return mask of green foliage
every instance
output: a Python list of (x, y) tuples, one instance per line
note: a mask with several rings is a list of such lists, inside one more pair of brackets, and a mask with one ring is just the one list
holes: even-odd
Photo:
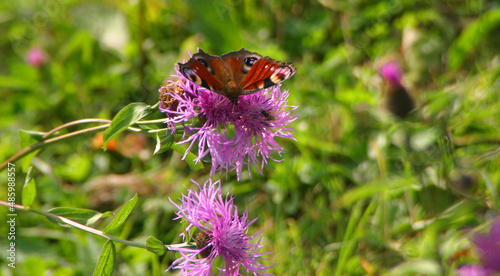
[(191, 169), (191, 170), (196, 171), (202, 169), (204, 167), (202, 163), (196, 163), (195, 161), (196, 155), (192, 154), (194, 153), (189, 152), (186, 154), (186, 150), (185, 148), (179, 145), (175, 144), (174, 144), (170, 147), (175, 151), (179, 153), (179, 154), (183, 156), (186, 155), (185, 160)]
[(134, 197), (127, 202), (125, 204), (119, 212), (111, 222), (103, 231), (105, 233), (110, 232), (119, 227), (123, 224), (128, 217), (132, 211), (136, 204), (138, 199), (137, 194)]
[[(93, 210), (76, 208), (62, 207), (57, 207), (59, 208), (54, 208), (48, 211), (50, 213), (67, 218), (81, 224), (88, 226), (92, 226), (98, 219), (113, 215), (111, 214), (113, 213), (107, 212), (103, 214)], [(48, 219), (55, 223), (59, 222), (55, 220), (50, 218)]]
[(108, 143), (117, 135), (132, 125), (136, 123), (141, 119), (145, 117), (153, 112), (152, 107), (143, 103), (131, 103), (118, 112), (116, 116), (113, 119), (110, 125), (106, 130), (103, 137), (104, 141), (103, 149), (106, 150)]
[(147, 238), (146, 248), (147, 250), (156, 254), (157, 255), (161, 256), (165, 254), (167, 250), (166, 249), (163, 243), (158, 239), (152, 236), (151, 236)]
[(103, 247), (100, 255), (95, 269), (92, 275), (99, 276), (104, 276), (113, 275), (113, 273), (116, 263), (116, 249), (114, 243), (110, 240), (108, 240), (104, 245)]
[(34, 200), (36, 196), (36, 186), (35, 181), (33, 177), (33, 167), (29, 167), (26, 178), (25, 183), (22, 190), (22, 205), (28, 208), (30, 207)]
[[(174, 221), (176, 209), (172, 204), (186, 188), (193, 188), (190, 178), (202, 183), (209, 177), (210, 164), (194, 163), (196, 149), (186, 154), (186, 146), (176, 144), (184, 129), (168, 135), (157, 107), (159, 86), (175, 72), (173, 67), (199, 48), (213, 55), (244, 48), (284, 61), (292, 61), (299, 72), (282, 86), (290, 91), (290, 104), (299, 106), (293, 127), (297, 141), (277, 140), (286, 150), (279, 162), (269, 162), (261, 175), (253, 169), (251, 179), (244, 171), (239, 182), (233, 172), (220, 176), (224, 191), (233, 191), (240, 215), (247, 208), (250, 218), (260, 217), (250, 228), (250, 234), (262, 232), (263, 252), (271, 252), (267, 266), (276, 263), (268, 272), (278, 275), (453, 275), (459, 267), (479, 261), (471, 238), (478, 232), (487, 231), (489, 222), (498, 216), (500, 183), (500, 107), (498, 54), (500, 13), (495, 1), (335, 1), (331, 0), (303, 1), (156, 0), (131, 2), (107, 1), (5, 1), (0, 4), (0, 22), (3, 31), (0, 37), (0, 134), (0, 158), (3, 162), (28, 146), (39, 145), (16, 162), (16, 202), (30, 208), (18, 214), (16, 239), (19, 267), (12, 271), (13, 275), (107, 275), (162, 275), (177, 256), (163, 246), (182, 243), (181, 233), (189, 237), (185, 222)], [(417, 102), (418, 109), (405, 121), (394, 119), (379, 106), (386, 90), (377, 70), (386, 60), (399, 60), (406, 72), (403, 82)], [(45, 52), (45, 62), (37, 67), (26, 64), (26, 53), (35, 46)], [(87, 122), (95, 125), (70, 124), (46, 137), (47, 132), (58, 126), (88, 117), (109, 120)], [(0, 233), (8, 233), (7, 224), (0, 224)], [(7, 198), (7, 189), (1, 189), (0, 198)], [(7, 208), (0, 206), (0, 217), (7, 213)], [(2, 236), (0, 243), (4, 249), (8, 242)], [(123, 206), (111, 222), (110, 215)], [(6, 269), (5, 258), (0, 263)]]

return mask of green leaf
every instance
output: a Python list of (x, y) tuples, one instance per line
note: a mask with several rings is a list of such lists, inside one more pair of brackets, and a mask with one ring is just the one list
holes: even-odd
[(195, 249), (196, 249), (196, 243), (194, 242), (183, 242), (185, 243), (177, 244), (173, 244), (167, 245), (168, 250), (174, 251), (174, 250), (182, 248)]
[(103, 276), (112, 275), (115, 267), (116, 261), (116, 249), (113, 242), (109, 239), (104, 245), (98, 260), (97, 264), (93, 273), (93, 276)]
[(495, 35), (493, 30), (497, 29), (500, 24), (500, 9), (494, 9), (488, 11), (481, 15), (481, 17), (467, 27), (451, 46), (448, 55), (450, 68), (457, 69), (462, 65), (469, 52), (478, 48), (478, 45), (482, 42), (484, 37), (488, 38), (491, 35)]
[(114, 216), (114, 213), (112, 211), (108, 211), (104, 213), (103, 213), (101, 217), (102, 218), (113, 216)]
[(155, 255), (161, 256), (165, 254), (166, 250), (166, 249), (163, 243), (158, 239), (155, 237), (151, 236), (147, 238), (146, 245), (146, 249), (151, 252), (157, 254)]
[(123, 131), (130, 126), (134, 124), (141, 119), (150, 114), (154, 111), (150, 106), (144, 103), (136, 102), (138, 103), (132, 103), (126, 106), (121, 110), (116, 115), (113, 119), (110, 125), (104, 133), (103, 137), (104, 141), (103, 149), (106, 150), (108, 143), (117, 135)]
[[(196, 160), (196, 155), (190, 152), (188, 153), (187, 154), (185, 160), (188, 165), (191, 169), (191, 170), (196, 171), (204, 168), (203, 164), (200, 162), (196, 163), (195, 158)], [(170, 147), (174, 150), (183, 156), (185, 155), (186, 149), (179, 145), (175, 144), (174, 144)]]
[[(58, 207), (50, 210), (48, 212), (53, 214), (58, 215), (79, 223), (85, 225), (90, 226), (94, 223), (100, 218), (105, 216), (101, 213), (93, 210), (76, 208), (64, 207)], [(57, 224), (60, 224), (60, 222), (50, 218), (51, 217), (47, 217), (48, 219)]]
[[(47, 133), (34, 131), (23, 130), (19, 130), (19, 131), (27, 134), (31, 137), (37, 141), (42, 141), (44, 140), (43, 136)], [(25, 145), (28, 146), (30, 145)]]
[(172, 134), (168, 134), (166, 132), (156, 133), (156, 141), (157, 141), (155, 149), (153, 154), (157, 154), (162, 153), (171, 148), (174, 142), (174, 135)]
[(33, 168), (31, 165), (28, 170), (24, 186), (22, 192), (22, 205), (23, 205), (27, 208), (29, 208), (33, 202), (36, 197), (36, 185), (33, 176)]
[[(21, 148), (25, 148), (30, 146), (38, 142), (32, 135), (34, 133), (27, 131), (21, 130), (18, 132), (20, 140)], [(31, 165), (31, 162), (34, 156), (36, 156), (39, 151), (40, 150), (37, 150), (27, 155), (22, 158), (21, 166), (22, 170), (27, 171)]]
[(30, 88), (30, 84), (28, 84), (26, 80), (11, 76), (0, 76), (0, 87), (10, 89), (28, 89)]
[(383, 181), (379, 180), (351, 189), (346, 192), (334, 202), (334, 207), (339, 208), (349, 206), (359, 201), (363, 200), (368, 199), (378, 194), (382, 194), (391, 191), (400, 191), (406, 187), (410, 187), (416, 182), (414, 178), (408, 177), (405, 178), (396, 178)]
[(136, 204), (138, 199), (137, 194), (135, 194), (134, 197), (125, 204), (120, 211), (113, 220), (103, 231), (103, 233), (107, 233), (117, 228), (123, 224), (128, 217), (132, 211)]
[(398, 265), (390, 271), (389, 275), (442, 275), (441, 265), (434, 260), (428, 259), (422, 259), (420, 260), (411, 260)]

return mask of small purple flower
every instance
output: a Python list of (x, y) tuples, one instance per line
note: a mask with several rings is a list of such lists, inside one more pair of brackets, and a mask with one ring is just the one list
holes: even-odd
[(479, 250), (480, 259), (482, 263), (484, 268), (498, 272), (500, 272), (500, 220), (496, 220), (492, 225), (491, 230), (489, 234), (478, 234), (474, 237), (474, 241)]
[[(294, 139), (292, 133), (293, 129), (286, 126), (297, 118), (294, 113), (296, 106), (287, 105), (288, 91), (280, 91), (280, 85), (255, 93), (240, 96), (236, 106), (226, 97), (192, 83), (176, 69), (178, 80), (163, 85), (159, 92), (162, 99), (161, 111), (167, 114), (169, 118), (168, 124), (174, 131), (176, 125), (180, 124), (184, 126), (183, 140), (178, 143), (190, 143), (183, 159), (196, 144), (198, 149), (198, 155), (195, 161), (199, 162), (209, 154), (212, 162), (211, 176), (218, 172), (236, 170), (238, 181), (241, 176), (242, 169), (245, 165), (250, 173), (252, 164), (260, 174), (268, 159), (275, 161), (282, 161), (273, 158), (273, 153), (280, 155), (284, 150), (274, 138), (278, 137)], [(187, 126), (186, 122), (194, 122), (195, 118), (199, 120), (198, 125)]]
[(459, 276), (488, 276), (487, 272), (485, 270), (482, 266), (474, 265), (467, 265), (462, 267), (457, 271)]
[(496, 275), (500, 273), (500, 219), (497, 219), (492, 225), (491, 229), (489, 234), (478, 234), (474, 236), (473, 240), (479, 252), (480, 265), (467, 265), (462, 267), (458, 270), (459, 276), (491, 276)]
[(397, 62), (393, 61), (389, 61), (383, 65), (382, 66), (379, 70), (379, 74), (383, 77), (382, 78), (388, 81), (394, 85), (397, 85), (401, 86), (401, 81), (403, 74), (402, 70)]
[(45, 62), (46, 58), (44, 51), (42, 49), (38, 48), (35, 47), (35, 48), (30, 49), (25, 58), (27, 64), (33, 67), (38, 67), (42, 65)]
[(391, 113), (401, 119), (403, 119), (407, 117), (411, 111), (415, 109), (415, 104), (413, 99), (401, 82), (403, 74), (402, 70), (397, 62), (393, 61), (389, 61), (379, 68), (379, 73), (386, 82), (387, 84), (386, 92), (383, 99), (383, 106)]
[(200, 231), (194, 240), (196, 241), (197, 249), (169, 247), (170, 250), (178, 251), (181, 256), (166, 270), (175, 269), (181, 269), (181, 275), (214, 275), (211, 267), (219, 256), (222, 260), (222, 267), (218, 268), (220, 272), (219, 275), (240, 275), (240, 268), (254, 275), (273, 275), (265, 271), (273, 266), (264, 266), (257, 261), (268, 260), (260, 257), (270, 253), (258, 253), (262, 247), (260, 240), (255, 244), (249, 243), (258, 233), (251, 236), (247, 234), (249, 226), (257, 220), (248, 221), (248, 211), (239, 217), (237, 208), (233, 204), (233, 196), (228, 193), (225, 198), (223, 198), (219, 181), (213, 183), (210, 179), (201, 187), (197, 182), (193, 181), (199, 188), (201, 192), (196, 192), (188, 189), (188, 195), (182, 195), (180, 206), (171, 201), (179, 210), (175, 219), (184, 219), (189, 223), (186, 229), (186, 233), (191, 233), (190, 228), (195, 227)]

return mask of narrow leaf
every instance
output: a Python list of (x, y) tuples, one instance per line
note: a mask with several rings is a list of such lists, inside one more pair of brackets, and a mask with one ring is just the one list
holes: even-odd
[[(58, 215), (79, 223), (85, 225), (90, 226), (98, 220), (98, 219), (103, 217), (103, 214), (99, 212), (93, 210), (76, 208), (64, 207), (58, 207), (50, 210), (47, 212)], [(55, 223), (60, 224), (59, 222), (48, 217), (48, 219)]]
[(146, 243), (146, 249), (151, 252), (157, 254), (155, 255), (161, 256), (165, 254), (166, 250), (166, 249), (163, 243), (158, 239), (152, 236), (149, 236)]
[[(195, 158), (196, 160), (196, 155), (190, 152), (186, 155), (186, 156), (185, 160), (188, 165), (191, 169), (191, 170), (196, 171), (204, 168), (203, 164), (200, 162), (196, 163)], [(182, 155), (184, 155), (186, 151), (186, 149), (179, 145), (175, 144), (174, 144), (170, 147), (177, 152)]]
[[(25, 148), (30, 146), (38, 142), (33, 136), (28, 133), (28, 131), (21, 130), (18, 132), (20, 140), (21, 148)], [(33, 158), (39, 151), (38, 149), (22, 158), (21, 163), (21, 167), (23, 171), (28, 171), (29, 167), (31, 166), (31, 162)]]
[(36, 196), (36, 185), (33, 176), (33, 168), (31, 165), (28, 170), (24, 186), (22, 192), (22, 204), (27, 208), (29, 208), (33, 202)]
[(23, 130), (19, 130), (19, 131), (24, 133), (28, 135), (32, 138), (37, 141), (41, 141), (44, 140), (43, 137), (46, 133), (42, 132), (33, 131)]
[(116, 249), (114, 243), (110, 240), (108, 240), (104, 245), (98, 260), (97, 264), (93, 273), (93, 276), (105, 276), (112, 275), (115, 267), (116, 261)]
[(134, 197), (125, 204), (120, 211), (113, 220), (102, 232), (107, 233), (121, 226), (129, 216), (136, 204), (138, 199), (137, 194), (135, 194)]
[(139, 103), (132, 103), (126, 106), (116, 114), (112, 121), (110, 125), (104, 133), (103, 140), (104, 138), (104, 143), (103, 147), (105, 151), (108, 143), (117, 135), (123, 131), (129, 126), (134, 124), (141, 119), (150, 114), (154, 111), (150, 106), (144, 103), (137, 102)]
[(433, 260), (427, 259), (423, 259), (421, 260), (412, 260), (404, 262), (398, 265), (391, 270), (388, 275), (442, 275), (442, 272), (440, 264)]
[(172, 134), (168, 134), (166, 132), (156, 133), (156, 141), (157, 141), (155, 149), (153, 154), (157, 154), (162, 153), (171, 148), (174, 142), (174, 135)]
[(484, 13), (475, 21), (469, 25), (453, 43), (449, 48), (448, 57), (448, 62), (451, 69), (457, 69), (462, 65), (469, 53), (478, 47), (484, 40), (495, 33), (492, 31), (498, 29), (500, 22), (500, 9), (493, 9)]
[(177, 249), (183, 248), (192, 249), (196, 249), (196, 243), (194, 242), (183, 242), (185, 243), (177, 244), (170, 244), (165, 247), (169, 248), (167, 249), (173, 251)]

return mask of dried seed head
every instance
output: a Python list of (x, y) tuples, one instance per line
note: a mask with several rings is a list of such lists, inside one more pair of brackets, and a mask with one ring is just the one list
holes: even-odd
[(177, 80), (175, 82), (167, 81), (165, 81), (159, 90), (160, 96), (160, 102), (161, 108), (165, 109), (169, 108), (173, 110), (177, 109), (178, 102), (175, 98), (170, 95), (172, 94), (176, 94), (180, 95), (184, 93), (185, 91), (178, 85), (181, 81)]

